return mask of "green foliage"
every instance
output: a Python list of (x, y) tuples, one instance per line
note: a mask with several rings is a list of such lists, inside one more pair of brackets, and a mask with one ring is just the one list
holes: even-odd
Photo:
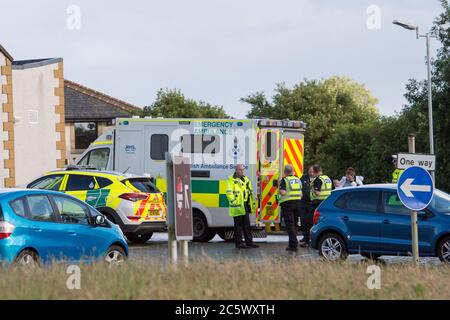
[(174, 89), (175, 90), (164, 89), (160, 89), (157, 93), (156, 99), (151, 106), (144, 107), (142, 115), (146, 116), (172, 118), (229, 118), (222, 106), (214, 106), (202, 101), (197, 101), (185, 97), (180, 90)]

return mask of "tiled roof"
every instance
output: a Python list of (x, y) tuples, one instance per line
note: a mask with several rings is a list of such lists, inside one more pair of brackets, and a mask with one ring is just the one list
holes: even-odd
[(142, 110), (136, 106), (89, 88), (68, 80), (65, 80), (64, 90), (65, 96), (65, 120), (68, 122), (87, 120), (97, 120), (101, 121), (110, 120), (120, 117), (130, 117), (139, 113)]

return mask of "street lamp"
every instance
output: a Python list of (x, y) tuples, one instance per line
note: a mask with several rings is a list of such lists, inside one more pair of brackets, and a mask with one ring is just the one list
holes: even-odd
[[(437, 38), (429, 32), (422, 34), (424, 35), (419, 34), (419, 28), (418, 26), (396, 20), (395, 19), (392, 23), (396, 25), (400, 26), (408, 30), (416, 30), (416, 39), (422, 38), (426, 38), (427, 65), (428, 90), (428, 107), (429, 129), (429, 136), (430, 150), (430, 154), (434, 154), (434, 140), (433, 129), (432, 106), (432, 92), (431, 71), (431, 67), (430, 44), (430, 38)], [(436, 172), (432, 171), (432, 176), (434, 182), (435, 180), (435, 173)]]

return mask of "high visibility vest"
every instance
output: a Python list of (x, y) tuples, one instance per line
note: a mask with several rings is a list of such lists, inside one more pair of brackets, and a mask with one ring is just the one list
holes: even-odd
[(292, 175), (291, 176), (287, 176), (283, 178), (285, 182), (286, 186), (286, 191), (285, 195), (283, 195), (279, 194), (278, 201), (280, 204), (287, 201), (296, 200), (300, 200), (302, 197), (302, 187), (300, 179), (296, 176)]
[(242, 215), (246, 215), (245, 203), (249, 202), (250, 206), (251, 214), (255, 213), (255, 203), (251, 183), (249, 179), (244, 176), (244, 181), (240, 178), (236, 178), (232, 175), (228, 177), (227, 184), (226, 195), (229, 202), (229, 215), (233, 217)]
[[(311, 201), (317, 200), (322, 201), (326, 199), (331, 193), (332, 189), (332, 183), (331, 179), (327, 176), (326, 175), (322, 175), (317, 177), (311, 181), (310, 193)], [(314, 194), (314, 183), (315, 179), (319, 179), (323, 182), (322, 183), (321, 189), (319, 195)]]
[(393, 173), (392, 174), (392, 183), (397, 183), (399, 178), (404, 171), (403, 169), (395, 169)]

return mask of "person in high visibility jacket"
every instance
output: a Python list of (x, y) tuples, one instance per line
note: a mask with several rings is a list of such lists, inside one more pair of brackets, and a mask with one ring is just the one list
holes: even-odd
[(395, 169), (392, 174), (392, 183), (397, 183), (401, 175), (404, 171), (403, 169)]
[(280, 183), (279, 187), (277, 200), (281, 208), (281, 213), (286, 225), (286, 229), (289, 237), (289, 243), (286, 249), (288, 251), (298, 251), (297, 226), (298, 220), (300, 213), (300, 201), (302, 197), (302, 184), (300, 178), (294, 175), (293, 165), (287, 164), (284, 169), (284, 176)]
[[(229, 215), (234, 219), (234, 235), (236, 247), (237, 249), (250, 248), (257, 248), (259, 245), (254, 244), (250, 228), (250, 219), (249, 215), (255, 213), (255, 202), (252, 189), (251, 182), (244, 174), (244, 165), (240, 164), (236, 166), (234, 174), (228, 177), (227, 184), (226, 195), (229, 202)], [(243, 235), (245, 240), (245, 245), (242, 240), (242, 239)]]
[[(321, 165), (314, 165), (312, 170), (313, 174), (313, 179), (311, 183), (310, 193), (310, 197), (312, 202), (312, 207), (313, 213), (317, 208), (331, 193), (333, 184), (331, 179), (326, 175), (323, 174), (323, 171)], [(306, 246), (310, 243), (303, 243), (302, 246)]]

